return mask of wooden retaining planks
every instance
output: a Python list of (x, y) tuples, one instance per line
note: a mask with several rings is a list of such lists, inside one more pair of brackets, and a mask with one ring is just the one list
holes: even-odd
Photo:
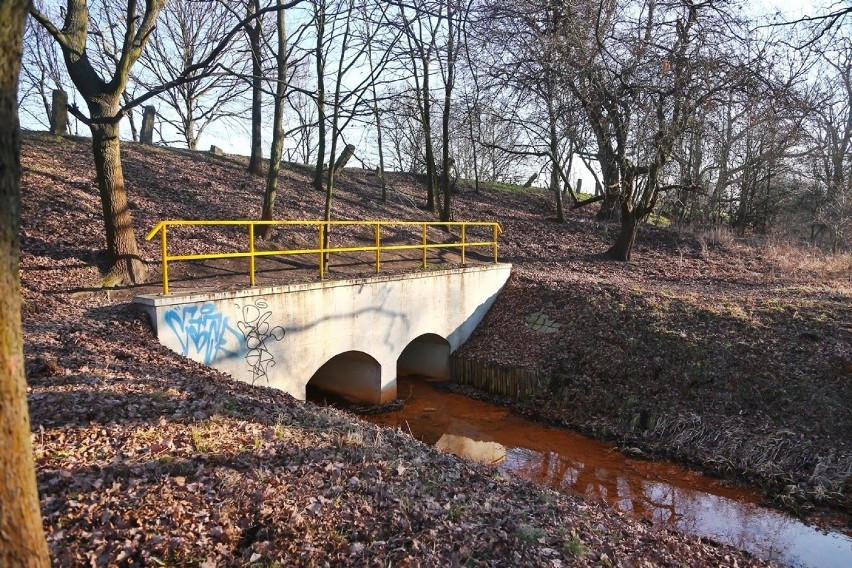
[(465, 359), (452, 355), (450, 359), (450, 377), (453, 382), (460, 384), (466, 384), (487, 392), (518, 398), (525, 398), (535, 396), (544, 386), (539, 368), (508, 367), (470, 359)]

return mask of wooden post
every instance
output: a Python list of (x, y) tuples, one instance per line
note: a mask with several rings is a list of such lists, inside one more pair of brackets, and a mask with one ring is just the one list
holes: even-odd
[(50, 117), (51, 133), (55, 135), (59, 135), (63, 136), (68, 134), (68, 122), (67, 99), (67, 93), (62, 90), (54, 90), (52, 97), (52, 116)]
[(537, 178), (539, 174), (535, 173), (530, 176), (526, 182), (523, 187), (526, 188), (530, 188)]
[(155, 106), (145, 106), (140, 137), (140, 142), (144, 144), (153, 144), (153, 139), (154, 121), (156, 114)]

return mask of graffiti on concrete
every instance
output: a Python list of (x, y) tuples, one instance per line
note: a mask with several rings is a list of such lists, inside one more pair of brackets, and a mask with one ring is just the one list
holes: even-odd
[(252, 373), (252, 384), (259, 380), (265, 380), (269, 382), (269, 369), (276, 364), (275, 358), (268, 346), (269, 341), (282, 341), (286, 331), (280, 326), (271, 327), (268, 321), (272, 314), (266, 301), (258, 298), (253, 304), (248, 304), (242, 307), (242, 320), (236, 323), (243, 336), (247, 350), (245, 358)]
[(242, 339), (239, 333), (230, 326), (228, 318), (219, 312), (213, 304), (208, 302), (200, 306), (196, 305), (188, 305), (171, 308), (164, 315), (165, 321), (172, 330), (180, 345), (182, 354), (198, 360), (209, 365), (217, 359), (235, 356), (240, 352), (239, 344)]

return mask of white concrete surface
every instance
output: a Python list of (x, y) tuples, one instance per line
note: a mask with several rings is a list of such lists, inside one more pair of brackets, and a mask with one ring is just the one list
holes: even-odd
[(439, 377), (447, 376), (449, 354), (464, 343), (487, 312), (510, 275), (511, 264), (497, 264), (449, 270), (249, 289), (227, 292), (164, 296), (160, 294), (139, 296), (133, 300), (148, 312), (160, 342), (179, 353), (220, 370), (241, 381), (275, 387), (304, 400), (306, 384), (312, 379), (321, 388), (376, 404), (395, 399), (398, 363), (402, 374), (418, 373)]

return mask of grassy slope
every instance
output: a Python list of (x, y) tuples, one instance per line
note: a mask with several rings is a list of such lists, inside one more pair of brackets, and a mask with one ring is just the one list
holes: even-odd
[[(547, 565), (552, 555), (593, 564), (604, 554), (619, 561), (641, 557), (656, 563), (719, 563), (727, 551), (671, 533), (655, 533), (606, 509), (518, 482), (495, 477), (487, 470), (443, 456), (426, 447), (329, 410), (303, 405), (280, 393), (235, 383), (155, 345), (145, 320), (121, 301), (136, 291), (97, 292), (103, 239), (88, 143), (28, 135), (23, 150), (24, 179), (23, 278), (30, 397), (43, 510), (53, 552), (60, 565), (125, 557), (141, 564), (156, 556), (187, 564), (211, 556), (228, 565), (257, 558), (288, 563), (402, 561), (410, 554), (428, 564), (459, 560)], [(656, 302), (663, 332), (697, 305), (720, 305), (719, 297), (746, 298), (738, 290), (777, 291), (776, 297), (810, 313), (799, 297), (784, 296), (780, 291), (810, 289), (815, 302), (829, 302), (833, 316), (807, 318), (830, 327), (810, 332), (840, 345), (825, 349), (824, 365), (848, 362), (848, 317), (833, 306), (849, 306), (848, 280), (828, 274), (819, 285), (805, 284), (814, 271), (780, 274), (755, 248), (711, 249), (710, 262), (699, 257), (699, 244), (657, 231), (642, 233), (635, 264), (621, 265), (598, 257), (614, 229), (578, 214), (562, 227), (549, 221), (548, 203), (537, 192), (488, 192), (457, 195), (456, 219), (499, 219), (505, 225), (501, 256), (517, 266), (506, 292), (465, 351), (506, 364), (540, 365), (563, 372), (555, 383), (565, 394), (578, 365), (599, 373), (607, 364), (672, 358), (651, 343), (632, 344), (628, 338), (603, 337), (618, 349), (601, 351), (599, 333), (620, 334), (623, 324), (648, 315), (648, 302)], [(263, 181), (244, 175), (239, 160), (126, 145), (126, 176), (137, 228), (146, 229), (162, 218), (254, 217), (259, 209)], [(405, 176), (396, 177), (390, 204), (381, 206), (373, 177), (351, 171), (342, 180), (337, 209), (339, 217), (424, 219), (429, 216), (415, 207), (423, 190)], [(308, 175), (287, 172), (279, 211), (287, 218), (319, 217), (322, 195), (309, 189)], [(529, 312), (542, 308), (564, 325), (559, 333), (545, 336), (528, 331), (521, 323)], [(824, 390), (834, 398), (836, 423), (848, 422), (848, 378), (842, 374)], [(624, 396), (617, 390), (597, 407), (619, 409)], [(614, 380), (606, 373), (582, 378), (605, 388)], [(146, 243), (143, 254), (156, 259), (157, 244)], [(789, 397), (811, 396), (810, 382)], [(601, 431), (619, 433), (612, 420)], [(595, 416), (575, 421), (587, 427)], [(652, 400), (634, 396), (633, 405)], [(838, 456), (849, 455), (840, 442)]]

